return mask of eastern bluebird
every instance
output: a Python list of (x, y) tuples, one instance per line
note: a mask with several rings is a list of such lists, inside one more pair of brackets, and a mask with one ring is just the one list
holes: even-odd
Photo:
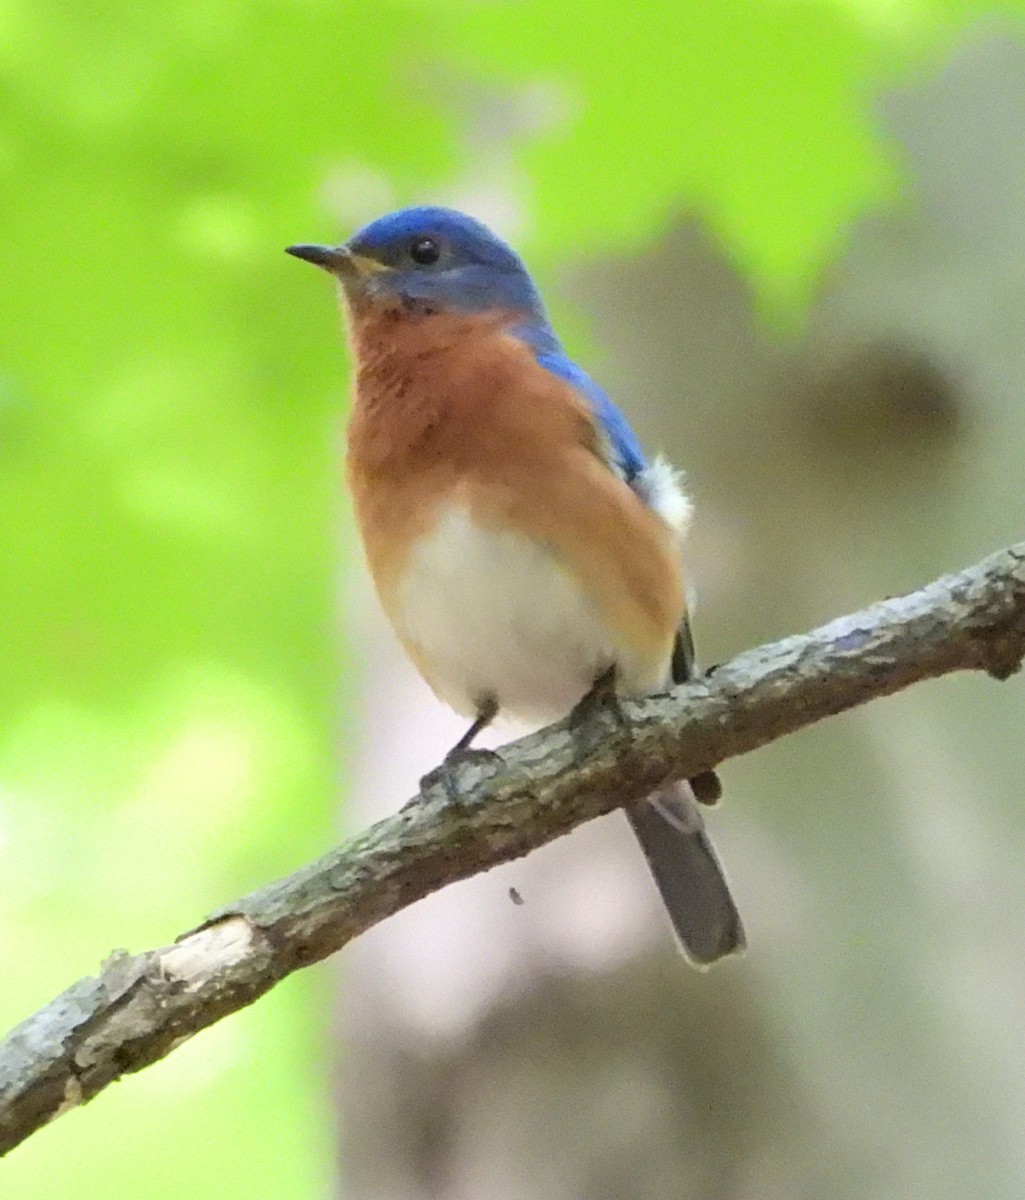
[[(438, 697), (474, 721), (453, 752), (458, 755), (499, 711), (536, 722), (557, 719), (601, 686), (634, 697), (691, 677), (695, 669), (682, 575), (681, 546), (692, 512), (677, 473), (664, 460), (647, 461), (628, 422), (601, 388), (562, 350), (528, 270), (515, 252), (478, 221), (450, 209), (419, 206), (381, 217), (340, 246), (296, 245), (288, 251), (334, 274), (345, 300), (356, 369), (355, 404), (348, 432), (348, 476), (369, 566), (384, 610), (411, 659)], [(718, 779), (708, 771), (690, 782), (672, 785), (627, 810), (685, 953), (699, 965), (743, 948), (743, 928), (694, 799), (717, 800)]]

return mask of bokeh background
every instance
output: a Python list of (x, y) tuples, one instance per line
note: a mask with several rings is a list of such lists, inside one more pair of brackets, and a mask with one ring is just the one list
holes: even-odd
[[(383, 210), (418, 200), (455, 203), (490, 221), (525, 252), (569, 347), (626, 407), (646, 442), (686, 466), (700, 509), (691, 555), (701, 598), (697, 631), (707, 662), (906, 589), (1022, 536), (1025, 518), (1025, 3), (940, 0), (676, 0), (672, 3), (415, 0), (168, 0), (134, 7), (106, 0), (0, 0), (0, 210), (5, 250), (0, 295), (0, 1027), (8, 1028), (117, 949), (156, 945), (403, 801), (459, 729), (403, 664), (368, 594), (339, 481), (348, 370), (329, 282), (280, 253), (294, 240), (334, 240)], [(1020, 1197), (1025, 1189), (1024, 685), (968, 678), (927, 684), (725, 766), (728, 803), (712, 824), (748, 923), (751, 952), (704, 977), (682, 968), (620, 818), (601, 821), (520, 863), (439, 894), (35, 1136), (0, 1165), (0, 1197), (534, 1200)]]

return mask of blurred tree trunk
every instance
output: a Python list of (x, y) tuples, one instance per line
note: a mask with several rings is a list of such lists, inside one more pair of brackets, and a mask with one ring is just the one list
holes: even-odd
[[(1025, 1106), (1025, 1032), (1019, 1013), (1025, 943), (1021, 774), (1025, 694), (966, 677), (928, 686), (779, 743), (724, 769), (727, 805), (710, 819), (749, 928), (750, 955), (702, 977), (678, 963), (639, 862), (628, 856), (622, 822), (607, 820), (520, 863), (437, 897), (370, 935), (351, 958), (343, 989), (346, 1056), (338, 1070), (345, 1197), (619, 1200), (664, 1197), (1015, 1196), (1025, 1183), (1018, 1115)], [(1025, 515), (1020, 448), (1025, 444), (1025, 50), (996, 34), (964, 48), (937, 78), (886, 100), (885, 125), (906, 151), (911, 201), (906, 210), (876, 214), (854, 229), (796, 345), (755, 327), (744, 286), (696, 221), (686, 221), (641, 259), (591, 267), (571, 284), (610, 360), (593, 365), (649, 445), (686, 467), (699, 506), (690, 567), (700, 592), (696, 631), (705, 662), (905, 589), (1021, 536)], [(415, 771), (430, 767), (451, 731), (381, 638), (369, 706), (364, 794), (404, 796)], [(509, 903), (510, 884), (527, 903)]]

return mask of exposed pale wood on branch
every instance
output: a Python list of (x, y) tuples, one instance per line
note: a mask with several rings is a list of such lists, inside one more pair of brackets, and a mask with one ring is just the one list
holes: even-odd
[(706, 679), (685, 684), (668, 695), (624, 703), (622, 717), (600, 713), (579, 729), (564, 721), (502, 748), (499, 759), (477, 758), (457, 767), (452, 792), (436, 777), (424, 780), (421, 793), (395, 814), (310, 865), (226, 907), (172, 945), (134, 955), (118, 952), (104, 963), (99, 975), (79, 981), (11, 1032), (0, 1044), (0, 1154), (8, 1151), (52, 1118), (97, 1094), (110, 1083), (165, 1056), (189, 1036), (255, 1000), (292, 971), (322, 959), (391, 914), (448, 884), (519, 856), (616, 807), (639, 800), (669, 780), (688, 777), (822, 719), (923, 680), (960, 670), (981, 670), (1003, 680), (1017, 670), (1025, 653), (1025, 547), (1025, 542), (906, 596), (887, 600), (801, 636), (794, 636), (741, 654)]

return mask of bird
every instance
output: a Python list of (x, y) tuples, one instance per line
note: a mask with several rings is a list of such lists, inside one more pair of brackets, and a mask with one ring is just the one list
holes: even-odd
[[(620, 408), (562, 348), (529, 270), (515, 250), (480, 221), (455, 209), (418, 205), (378, 217), (339, 245), (296, 243), (286, 252), (330, 272), (338, 284), (354, 367), (354, 396), (347, 434), (347, 477), (366, 558), (381, 605), (407, 655), (438, 698), (472, 722), (446, 761), (472, 751), (472, 741), (498, 714), (541, 724), (566, 716), (591, 698), (644, 696), (696, 675), (681, 549), (693, 512), (680, 475), (664, 458), (648, 458)], [(626, 808), (685, 956), (700, 968), (745, 948), (744, 928), (697, 803), (715, 803), (721, 791), (715, 772), (707, 771)]]

